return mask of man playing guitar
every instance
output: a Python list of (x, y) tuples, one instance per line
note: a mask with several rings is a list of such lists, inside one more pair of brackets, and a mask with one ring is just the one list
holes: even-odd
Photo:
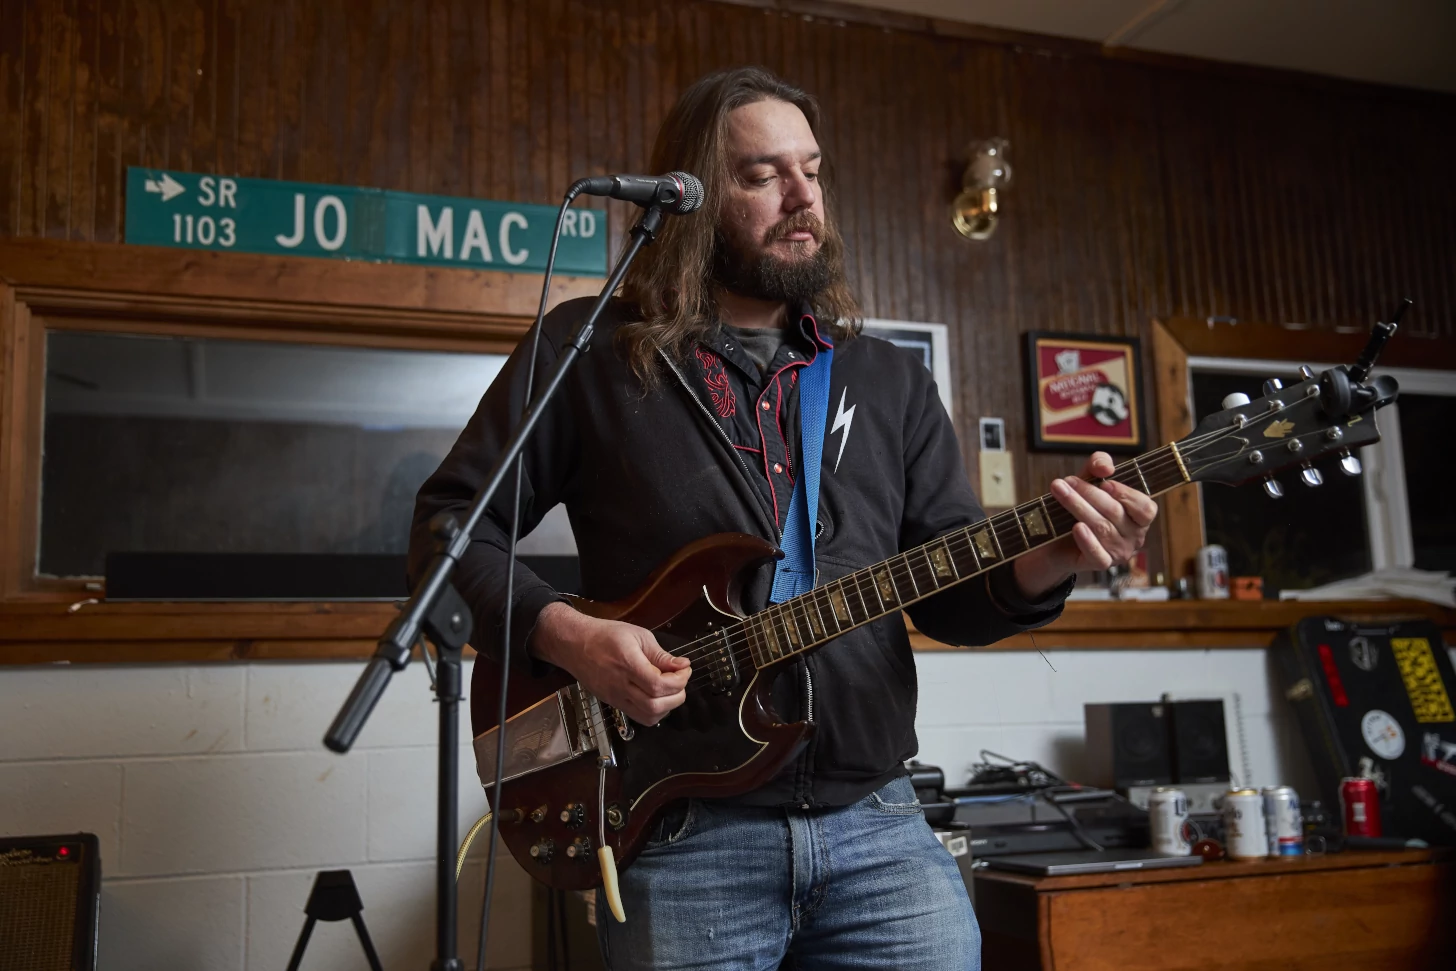
[[(925, 367), (891, 344), (858, 334), (859, 307), (846, 281), (843, 248), (822, 174), (818, 108), (811, 96), (758, 68), (705, 76), (684, 92), (657, 134), (652, 171), (687, 170), (702, 179), (707, 201), (698, 215), (672, 219), (639, 258), (599, 325), (594, 346), (548, 409), (524, 453), (521, 531), (529, 531), (551, 507), (564, 502), (577, 540), (585, 594), (599, 601), (625, 597), (676, 549), (712, 533), (741, 533), (779, 544), (800, 470), (799, 375), (833, 347), (813, 552), (816, 579), (823, 584), (984, 517), (968, 482), (954, 430)], [(639, 856), (621, 872), (621, 893), (630, 921), (597, 920), (605, 961), (614, 970), (689, 969), (862, 968), (938, 971), (979, 968), (979, 931), (959, 874), (921, 816), (902, 764), (915, 754), (916, 671), (903, 621), (894, 614), (840, 634), (820, 652), (794, 661), (771, 689), (779, 716), (817, 726), (808, 744), (768, 782), (733, 798), (680, 800), (662, 814)], [(907, 607), (918, 628), (939, 641), (981, 646), (1056, 619), (1077, 571), (1123, 563), (1142, 546), (1157, 507), (1150, 497), (1111, 480), (1112, 459), (1095, 452), (1080, 477), (1055, 480), (1050, 495), (1078, 520), (1070, 535)], [(666, 718), (691, 718), (690, 660), (667, 652), (649, 629), (580, 613), (519, 565), (511, 606), (512, 662), (523, 672), (565, 670), (586, 690), (648, 731)], [(451, 452), (419, 493), (411, 554), (415, 575), (429, 557), (431, 516), (466, 507), (524, 408), (530, 341), (522, 341)], [(474, 611), (482, 665), (500, 649), (511, 500), (505, 488), (482, 520), (455, 580)], [(536, 368), (545, 374), (590, 302), (572, 300), (547, 316)], [(771, 560), (743, 580), (741, 605), (750, 614), (768, 605), (775, 569)]]

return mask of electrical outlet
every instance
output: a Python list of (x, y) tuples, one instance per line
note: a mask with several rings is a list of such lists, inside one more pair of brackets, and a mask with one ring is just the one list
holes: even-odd
[(1014, 478), (1011, 453), (1007, 451), (982, 450), (979, 454), (980, 480), (980, 499), (985, 508), (1008, 508), (1016, 504)]

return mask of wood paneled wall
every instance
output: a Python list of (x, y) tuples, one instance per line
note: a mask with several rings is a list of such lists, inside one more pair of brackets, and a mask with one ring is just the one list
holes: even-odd
[[(127, 164), (549, 203), (579, 174), (643, 170), (655, 126), (683, 85), (712, 68), (759, 62), (816, 92), (828, 114), (822, 140), (830, 158), (856, 279), (873, 316), (941, 321), (951, 325), (959, 416), (1004, 415), (1013, 446), (1025, 440), (1019, 334), (1032, 328), (1139, 334), (1153, 317), (1214, 315), (1327, 328), (1365, 326), (1406, 293), (1418, 300), (1407, 331), (1448, 342), (1456, 336), (1456, 198), (1449, 162), (1456, 154), (1456, 98), (1277, 75), (1110, 59), (1060, 43), (1010, 44), (784, 12), (775, 6), (686, 0), (5, 0), (0, 6), (0, 235), (119, 242), (123, 223), (122, 181)], [(1010, 138), (1015, 180), (997, 236), (974, 244), (954, 235), (947, 216), (969, 139), (999, 134)], [(1021, 490), (1071, 468), (1068, 456), (1018, 456)]]

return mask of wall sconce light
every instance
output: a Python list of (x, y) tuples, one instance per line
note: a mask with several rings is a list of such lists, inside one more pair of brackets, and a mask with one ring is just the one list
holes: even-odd
[(967, 148), (970, 159), (963, 176), (963, 189), (952, 205), (952, 223), (957, 232), (970, 239), (981, 240), (989, 238), (994, 232), (997, 224), (1000, 204), (999, 193), (1011, 183), (1012, 171), (1006, 157), (1008, 142), (1001, 138), (992, 138), (974, 142)]

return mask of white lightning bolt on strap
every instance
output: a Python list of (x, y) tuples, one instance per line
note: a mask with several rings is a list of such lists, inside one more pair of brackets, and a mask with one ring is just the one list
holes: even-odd
[(834, 469), (836, 473), (851, 430), (854, 415), (857, 405), (851, 406), (846, 410), (844, 406), (848, 388), (842, 390), (841, 398), (830, 431), (831, 435), (843, 428), (843, 431)]

